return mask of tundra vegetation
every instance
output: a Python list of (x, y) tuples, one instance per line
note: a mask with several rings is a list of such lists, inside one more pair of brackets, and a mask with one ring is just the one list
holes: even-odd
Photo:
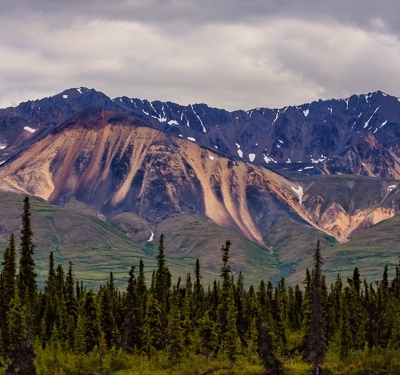
[(166, 261), (163, 234), (159, 240), (157, 263), (150, 280), (146, 280), (144, 262), (132, 266), (127, 275), (127, 282), (125, 290), (116, 289), (112, 272), (107, 282), (96, 291), (90, 289), (74, 278), (72, 262), (65, 271), (61, 265), (55, 265), (53, 253), (49, 255), (48, 275), (43, 289), (39, 290), (36, 280), (33, 237), (29, 198), (24, 199), (18, 256), (15, 234), (10, 234), (8, 245), (4, 252), (0, 282), (0, 374), (103, 374), (133, 375), (138, 374), (276, 374), (400, 374), (400, 272), (397, 264), (394, 278), (389, 281), (387, 265), (383, 271), (382, 278), (373, 284), (362, 279), (358, 269), (354, 269), (353, 276), (345, 281), (338, 275), (336, 281), (328, 286), (323, 273), (323, 261), (318, 240), (314, 250), (314, 262), (307, 271), (302, 286), (287, 286), (283, 277), (275, 287), (270, 281), (260, 280), (259, 284), (245, 287), (244, 274), (232, 275), (229, 260), (230, 240), (226, 240), (221, 249), (222, 258), (220, 279), (203, 286), (200, 261), (196, 261), (193, 274), (188, 273), (185, 280), (173, 280)]

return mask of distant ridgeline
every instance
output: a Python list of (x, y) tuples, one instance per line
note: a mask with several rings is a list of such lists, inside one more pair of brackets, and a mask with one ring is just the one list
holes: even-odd
[[(164, 361), (166, 368), (176, 367), (176, 373), (210, 373), (229, 368), (235, 373), (254, 373), (284, 374), (287, 369), (311, 368), (311, 373), (319, 375), (322, 366), (328, 372), (343, 370), (353, 363), (353, 368), (341, 373), (356, 374), (362, 362), (364, 369), (379, 363), (379, 368), (386, 373), (395, 373), (400, 365), (398, 351), (400, 344), (400, 273), (397, 265), (395, 278), (389, 282), (387, 266), (383, 271), (383, 278), (374, 285), (363, 282), (357, 268), (344, 285), (339, 275), (336, 282), (327, 287), (322, 271), (322, 262), (319, 240), (315, 247), (313, 268), (305, 274), (304, 288), (287, 286), (283, 277), (276, 287), (262, 279), (257, 286), (244, 287), (244, 276), (240, 273), (236, 279), (232, 276), (229, 260), (230, 239), (221, 247), (222, 263), (220, 279), (207, 288), (203, 288), (200, 264), (196, 262), (193, 278), (189, 272), (185, 281), (173, 281), (165, 259), (163, 234), (159, 239), (157, 265), (153, 272), (150, 288), (146, 284), (143, 261), (130, 268), (126, 290), (122, 291), (115, 287), (112, 272), (107, 283), (96, 292), (75, 280), (71, 261), (66, 273), (61, 265), (55, 266), (52, 252), (49, 258), (48, 276), (43, 290), (38, 291), (34, 269), (34, 247), (29, 198), (24, 198), (19, 261), (17, 265), (14, 234), (11, 234), (2, 265), (0, 292), (0, 358), (6, 374), (65, 373), (94, 373), (109, 374), (139, 365), (135, 358), (141, 357), (141, 365), (152, 366), (153, 361)], [(136, 373), (163, 373), (152, 370), (140, 370)]]

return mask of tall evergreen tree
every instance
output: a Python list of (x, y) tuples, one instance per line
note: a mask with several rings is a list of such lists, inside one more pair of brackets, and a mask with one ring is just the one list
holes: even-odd
[(15, 238), (13, 233), (12, 233), (9, 240), (9, 244), (4, 253), (4, 259), (2, 263), (2, 272), (1, 295), (2, 305), (4, 309), (4, 313), (8, 312), (10, 302), (13, 297), (14, 299), (15, 293), (16, 271), (16, 259)]
[(99, 342), (101, 333), (100, 328), (98, 315), (94, 292), (90, 289), (85, 295), (83, 303), (82, 313), (82, 317), (84, 329), (84, 333), (86, 341), (86, 351), (92, 351), (97, 346), (99, 346)]
[(226, 240), (225, 245), (221, 246), (223, 266), (222, 265), (221, 269), (222, 286), (218, 308), (219, 326), (220, 333), (219, 334), (219, 344), (224, 351), (227, 329), (228, 321), (227, 313), (228, 315), (229, 299), (233, 298), (232, 283), (231, 284), (229, 257), (229, 252), (231, 244), (231, 240)]
[(259, 346), (258, 344), (259, 357), (262, 363), (267, 374), (272, 375), (281, 375), (283, 372), (283, 365), (281, 361), (277, 355), (276, 350), (274, 344), (273, 334), (269, 326), (265, 324), (263, 324), (260, 329), (259, 336)]
[(168, 320), (167, 334), (168, 340), (168, 348), (169, 358), (171, 362), (175, 364), (179, 362), (181, 357), (183, 353), (184, 348), (183, 335), (182, 337), (183, 332), (181, 324), (181, 316), (178, 304), (177, 292), (174, 288), (171, 298), (170, 304), (171, 308), (169, 313)]
[(134, 272), (135, 267), (133, 265), (129, 272), (129, 276), (125, 304), (124, 319), (122, 333), (122, 349), (126, 352), (132, 352), (135, 347), (139, 347), (140, 343), (140, 336), (138, 324), (139, 314), (139, 310), (136, 292), (136, 278)]
[(20, 295), (22, 299), (31, 306), (32, 306), (36, 296), (37, 285), (36, 282), (36, 274), (34, 270), (35, 263), (33, 258), (34, 250), (36, 246), (33, 242), (33, 232), (31, 226), (31, 215), (29, 198), (25, 196), (24, 203), (23, 212), (21, 216), (22, 222), (22, 227), (20, 233), (20, 249), (19, 272), (18, 278)]
[(161, 311), (162, 334), (161, 338), (163, 346), (166, 350), (167, 344), (167, 316), (169, 308), (168, 306), (169, 298), (169, 292), (171, 285), (171, 274), (166, 264), (166, 260), (164, 242), (164, 237), (162, 233), (159, 242), (158, 252), (157, 259), (157, 267), (154, 278), (154, 297), (157, 301), (160, 307)]
[(10, 308), (11, 302), (15, 296), (16, 276), (16, 255), (14, 234), (10, 234), (9, 244), (4, 253), (4, 261), (2, 262), (2, 266), (0, 290), (0, 323), (1, 333), (0, 331), (4, 354), (8, 357), (9, 336), (7, 322), (7, 314)]
[(232, 366), (233, 366), (237, 359), (239, 352), (240, 354), (241, 345), (238, 332), (236, 323), (237, 319), (237, 312), (234, 301), (233, 302), (233, 296), (228, 299), (227, 324), (226, 331), (225, 344), (227, 356), (230, 361)]
[(16, 374), (23, 375), (36, 375), (36, 367), (34, 363), (35, 354), (34, 351), (31, 338), (31, 327), (29, 327), (28, 310), (21, 302), (18, 289), (17, 287), (15, 290), (15, 296), (11, 301), (10, 308), (7, 314), (7, 320), (9, 336), (9, 359), (7, 368), (5, 372), (6, 375)]
[(327, 337), (326, 322), (324, 314), (323, 280), (322, 275), (322, 259), (320, 249), (320, 243), (318, 239), (314, 252), (314, 274), (311, 282), (310, 305), (310, 320), (306, 335), (306, 360), (312, 364), (312, 375), (320, 375), (320, 367), (324, 362), (327, 350)]
[(161, 313), (161, 309), (159, 305), (157, 300), (150, 293), (147, 300), (145, 320), (143, 326), (143, 349), (146, 354), (150, 357), (155, 351), (159, 350), (163, 347), (162, 340), (162, 330)]
[(218, 339), (218, 335), (217, 330), (216, 323), (212, 320), (210, 311), (206, 311), (203, 316), (199, 321), (199, 333), (200, 339), (201, 349), (204, 354), (206, 358), (206, 362), (208, 363), (210, 355), (215, 351), (217, 345)]

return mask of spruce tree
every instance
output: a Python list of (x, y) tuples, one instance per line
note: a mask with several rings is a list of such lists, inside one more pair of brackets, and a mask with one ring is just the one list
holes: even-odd
[(8, 353), (7, 349), (9, 344), (9, 338), (7, 322), (7, 314), (10, 308), (11, 301), (15, 296), (16, 274), (16, 255), (14, 234), (10, 234), (9, 244), (4, 253), (4, 260), (2, 263), (3, 268), (1, 273), (0, 296), (0, 326), (2, 333), (0, 331), (4, 354), (8, 357)]
[(216, 323), (212, 320), (210, 311), (209, 310), (205, 312), (203, 317), (199, 321), (199, 333), (200, 339), (201, 349), (204, 354), (206, 358), (206, 362), (208, 363), (211, 353), (214, 352), (217, 346), (218, 338), (217, 328)]
[(113, 346), (117, 346), (119, 342), (119, 336), (116, 327), (115, 317), (113, 311), (113, 306), (112, 297), (110, 294), (110, 288), (102, 288), (99, 292), (99, 322), (101, 331), (104, 333), (105, 342), (108, 348), (110, 348)]
[(10, 308), (7, 314), (7, 320), (9, 336), (9, 350), (8, 365), (5, 374), (8, 375), (14, 374), (25, 375), (36, 375), (36, 368), (34, 362), (35, 355), (30, 335), (31, 327), (28, 326), (29, 319), (26, 317), (29, 313), (26, 307), (22, 305), (19, 294), (18, 287), (15, 290), (15, 295), (10, 304)]
[(2, 273), (1, 294), (2, 306), (4, 309), (4, 313), (6, 314), (9, 308), (10, 302), (13, 297), (14, 299), (15, 293), (16, 271), (16, 259), (15, 238), (13, 233), (12, 233), (9, 240), (9, 244), (4, 253), (4, 259), (2, 263)]
[(232, 297), (228, 299), (227, 324), (226, 331), (225, 344), (227, 356), (231, 363), (232, 367), (236, 361), (239, 354), (241, 350), (241, 346), (236, 324), (237, 318), (237, 311)]
[(74, 277), (72, 269), (72, 265), (73, 265), (71, 261), (69, 261), (69, 265), (67, 273), (65, 280), (64, 293), (66, 306), (68, 315), (72, 317), (75, 325), (77, 321), (78, 309), (76, 298), (74, 292), (74, 285), (75, 287)]
[(280, 359), (278, 358), (274, 344), (273, 334), (270, 328), (267, 324), (263, 324), (260, 329), (259, 336), (259, 346), (258, 344), (259, 357), (262, 363), (267, 374), (272, 375), (281, 375), (283, 372), (283, 365)]
[(314, 254), (314, 274), (311, 282), (310, 301), (310, 317), (309, 324), (307, 328), (306, 339), (306, 358), (308, 362), (312, 364), (312, 374), (317, 375), (321, 374), (320, 367), (324, 362), (327, 350), (327, 339), (326, 322), (324, 314), (323, 280), (322, 275), (322, 259), (320, 249), (320, 243), (318, 239)]
[(154, 298), (152, 294), (150, 293), (147, 300), (145, 318), (143, 328), (143, 334), (142, 338), (143, 342), (143, 349), (146, 354), (150, 357), (158, 350), (162, 349), (162, 333), (161, 310), (158, 301)]
[(181, 316), (178, 304), (177, 294), (175, 288), (170, 299), (170, 304), (171, 308), (168, 317), (167, 335), (168, 339), (168, 348), (169, 358), (171, 362), (175, 364), (179, 362), (184, 350), (183, 333), (181, 322)]
[(167, 325), (167, 316), (169, 308), (168, 306), (169, 296), (169, 292), (171, 284), (171, 274), (166, 264), (166, 260), (164, 242), (164, 237), (162, 233), (159, 242), (158, 252), (157, 259), (157, 268), (154, 275), (154, 297), (157, 301), (160, 307), (161, 311), (162, 334), (161, 338), (163, 346), (166, 350), (167, 344), (167, 339), (166, 335)]
[(31, 216), (29, 198), (25, 197), (24, 201), (23, 214), (21, 215), (22, 223), (22, 227), (20, 233), (20, 249), (19, 272), (18, 278), (20, 295), (22, 300), (26, 301), (31, 308), (35, 299), (37, 287), (36, 282), (36, 274), (34, 270), (35, 263), (33, 259), (34, 250), (36, 246), (33, 242), (33, 232), (31, 226)]
[(222, 286), (218, 308), (219, 326), (219, 343), (223, 350), (224, 350), (225, 343), (227, 330), (228, 320), (227, 316), (228, 312), (228, 304), (231, 297), (233, 298), (232, 286), (230, 274), (229, 253), (231, 242), (230, 240), (226, 240), (226, 244), (221, 247), (223, 265), (221, 269)]
[(139, 347), (140, 343), (139, 334), (139, 328), (137, 324), (139, 317), (139, 311), (137, 298), (136, 291), (136, 279), (134, 273), (135, 266), (132, 266), (129, 272), (129, 276), (125, 304), (124, 319), (122, 331), (122, 347), (123, 351), (128, 352), (132, 352), (135, 347)]
[(74, 344), (73, 348), (75, 353), (79, 355), (85, 354), (86, 352), (86, 344), (85, 329), (84, 320), (81, 315), (78, 315), (76, 328), (74, 338)]
[(86, 340), (86, 352), (93, 351), (95, 347), (99, 345), (100, 333), (100, 328), (98, 315), (94, 292), (90, 289), (85, 295), (83, 304), (82, 315), (84, 329), (84, 333)]
[(193, 341), (193, 314), (192, 303), (193, 297), (190, 289), (187, 284), (183, 305), (183, 322), (182, 322), (184, 346), (186, 348), (187, 354), (191, 349)]

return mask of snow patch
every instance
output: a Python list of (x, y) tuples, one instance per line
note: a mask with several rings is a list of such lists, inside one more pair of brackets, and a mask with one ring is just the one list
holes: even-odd
[(380, 128), (386, 125), (388, 121), (386, 120), (381, 124)]
[(390, 192), (396, 188), (398, 186), (396, 185), (392, 185), (388, 186), (388, 187), (387, 191)]
[(175, 120), (169, 120), (168, 123), (170, 125), (179, 125), (179, 123)]
[(305, 117), (307, 117), (309, 113), (309, 109), (305, 110), (303, 110), (303, 113)]
[(1, 161), (3, 162), (0, 162), (0, 164), (1, 166), (4, 162), (5, 164), (5, 161)]
[(193, 112), (198, 119), (202, 127), (203, 133), (206, 133), (206, 129), (201, 119), (197, 113), (195, 111), (192, 105), (190, 105)]
[(179, 137), (183, 137), (183, 135), (181, 134), (179, 134)]
[(68, 95), (64, 94), (66, 95), (63, 95), (63, 98), (66, 99), (68, 98)]
[(278, 118), (279, 116), (279, 109), (278, 112), (277, 111), (276, 116), (273, 122), (272, 123), (273, 126), (274, 124)]
[(289, 157), (288, 160), (287, 159), (286, 163), (292, 163)]
[(28, 126), (25, 126), (24, 129), (25, 130), (31, 133), (33, 133), (37, 130), (35, 129), (34, 129)]
[(188, 140), (195, 142), (196, 141), (195, 138), (191, 137), (187, 137)]
[(7, 146), (8, 145), (0, 145), (0, 149), (5, 149)]
[(299, 184), (298, 188), (292, 187), (291, 188), (297, 195), (299, 199), (299, 203), (301, 206), (302, 202), (303, 194), (303, 189)]
[(214, 147), (217, 149), (218, 149), (218, 146), (215, 145)]
[(307, 166), (309, 167), (304, 167), (304, 169), (312, 169), (315, 167), (313, 166)]
[(242, 158), (243, 156), (243, 151), (239, 149), (237, 151), (239, 156)]
[(374, 115), (380, 107), (379, 105), (378, 109), (377, 107), (374, 112), (365, 124), (363, 128), (366, 128), (369, 124), (370, 121)]
[(214, 160), (215, 159), (214, 156), (210, 155), (208, 155), (210, 160)]
[(277, 163), (272, 157), (265, 154), (263, 154), (264, 161), (268, 164), (268, 163), (272, 161), (272, 162)]
[(153, 110), (157, 115), (159, 113), (157, 112), (152, 104), (152, 102), (149, 102), (150, 105)]
[(282, 145), (284, 142), (282, 140), (278, 139), (278, 140)]
[(240, 146), (237, 142), (236, 145), (239, 149), (240, 147)]
[(321, 156), (319, 159), (315, 159), (311, 158), (311, 162), (315, 164), (316, 163), (322, 162), (326, 160), (326, 156), (322, 155)]
[(82, 88), (78, 88), (76, 89), (81, 95), (82, 93)]
[(142, 108), (142, 112), (147, 115), (149, 115), (149, 113), (147, 112), (143, 109)]
[(254, 153), (250, 153), (252, 154), (249, 154), (249, 158), (250, 162), (253, 162), (254, 160), (256, 155)]
[(154, 233), (152, 232), (151, 231), (151, 235), (149, 239), (148, 238), (148, 242), (149, 242), (153, 241), (154, 237)]
[(348, 110), (349, 99), (351, 98), (347, 98), (346, 101), (346, 110)]

